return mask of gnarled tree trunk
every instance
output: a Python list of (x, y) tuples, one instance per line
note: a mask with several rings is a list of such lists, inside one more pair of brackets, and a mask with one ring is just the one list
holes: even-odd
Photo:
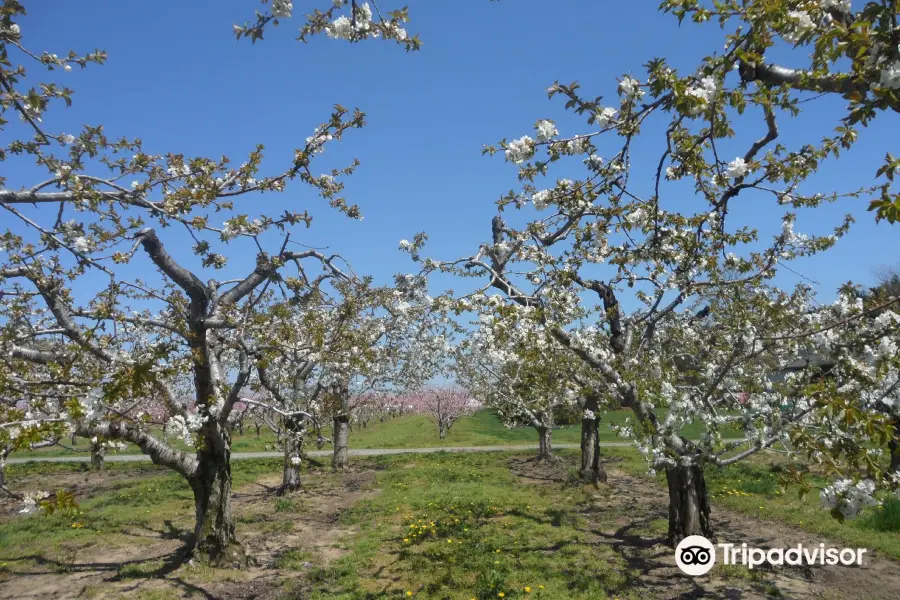
[(439, 429), (439, 438), (443, 440), (444, 439), (445, 439), (448, 432), (448, 429), (445, 423), (441, 422), (440, 421), (438, 425)]
[(666, 467), (666, 471), (669, 495), (669, 520), (668, 543), (675, 547), (683, 538), (692, 535), (699, 535), (714, 541), (714, 534), (710, 520), (710, 508), (709, 497), (702, 466), (698, 465)]
[(890, 472), (895, 473), (900, 472), (900, 419), (895, 419), (893, 423), (894, 432), (893, 430), (894, 438), (889, 442), (890, 456), (891, 454), (890, 467)]
[(277, 490), (277, 495), (281, 495), (298, 490), (301, 486), (300, 471), (300, 461), (304, 431), (302, 419), (291, 417), (285, 417), (283, 421), (285, 431), (284, 446), (283, 480), (281, 487)]
[(554, 457), (552, 453), (552, 428), (545, 426), (538, 427), (539, 445), (537, 460), (541, 461), (546, 460), (554, 460)]
[(553, 415), (551, 411), (537, 413), (532, 423), (538, 431), (539, 439), (539, 445), (538, 454), (536, 458), (539, 461), (556, 460), (552, 453), (552, 437)]
[(606, 482), (607, 476), (604, 468), (600, 460), (599, 425), (599, 419), (593, 418), (583, 417), (581, 424), (581, 463), (580, 476), (585, 481), (597, 485), (601, 482)]
[(198, 453), (199, 463), (197, 472), (191, 481), (195, 503), (195, 523), (193, 552), (194, 556), (208, 562), (213, 566), (242, 568), (247, 565), (247, 558), (243, 548), (236, 538), (234, 520), (231, 509), (232, 479), (230, 464), (230, 440), (227, 433), (223, 433), (225, 446), (217, 451), (211, 447)]
[(95, 440), (91, 439), (91, 465), (94, 470), (102, 471), (104, 469), (105, 461), (104, 457), (105, 451), (103, 444), (100, 440)]
[(338, 407), (333, 418), (333, 447), (334, 451), (332, 463), (333, 468), (343, 470), (347, 468), (348, 464), (348, 435), (350, 418), (349, 393), (349, 387), (345, 382), (331, 385), (331, 393)]
[(333, 438), (333, 444), (334, 450), (332, 464), (333, 468), (343, 470), (347, 468), (348, 464), (348, 446), (349, 420), (347, 415), (336, 415), (333, 420), (334, 429)]

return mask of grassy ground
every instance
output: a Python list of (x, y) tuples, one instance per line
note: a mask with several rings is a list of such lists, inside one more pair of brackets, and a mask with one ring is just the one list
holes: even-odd
[[(355, 427), (349, 438), (350, 447), (359, 449), (380, 448), (408, 448), (537, 444), (537, 432), (531, 427), (506, 428), (492, 410), (483, 410), (470, 417), (458, 420), (444, 440), (439, 439), (437, 427), (423, 415), (406, 416), (383, 422), (370, 423), (366, 428)], [(261, 430), (261, 435), (257, 436), (253, 427), (246, 427), (244, 435), (234, 434), (232, 452), (249, 452), (273, 450), (276, 439), (271, 431)], [(600, 437), (602, 441), (619, 440), (609, 424), (621, 424), (633, 414), (629, 410), (607, 412), (600, 427)], [(553, 431), (553, 440), (557, 443), (580, 443), (580, 425), (558, 427)], [(29, 452), (17, 452), (14, 456), (18, 458), (34, 456), (60, 456), (73, 454), (64, 448), (55, 447)], [(683, 432), (689, 437), (699, 436), (700, 427), (691, 424)], [(139, 449), (131, 444), (123, 453), (140, 453)], [(85, 440), (81, 440), (77, 449), (88, 450), (88, 445)], [(183, 444), (175, 443), (181, 449), (187, 449)]]
[[(77, 493), (78, 511), (22, 517), (9, 510), (0, 517), (0, 599), (6, 590), (54, 589), (56, 597), (74, 595), (73, 582), (82, 581), (84, 597), (156, 599), (194, 597), (243, 598), (252, 592), (262, 598), (333, 600), (375, 600), (412, 597), (441, 599), (536, 598), (547, 600), (666, 598), (681, 586), (699, 582), (672, 573), (671, 551), (659, 545), (666, 528), (663, 481), (645, 476), (646, 466), (632, 449), (609, 449), (605, 455), (611, 475), (610, 485), (596, 490), (573, 479), (576, 451), (561, 452), (564, 463), (545, 467), (510, 453), (387, 456), (354, 461), (353, 472), (305, 471), (305, 492), (281, 499), (269, 493), (278, 479), (278, 460), (236, 462), (234, 466), (238, 533), (262, 564), (245, 572), (217, 571), (199, 567), (170, 567), (166, 561), (192, 524), (191, 492), (180, 477), (147, 465), (116, 464), (104, 475), (80, 473), (74, 464), (13, 465), (7, 470), (12, 484), (31, 488), (52, 481)], [(900, 511), (897, 506), (867, 511), (859, 518), (841, 525), (819, 508), (814, 494), (803, 500), (779, 492), (774, 456), (765, 456), (744, 464), (708, 474), (715, 523), (732, 522), (731, 529), (723, 528), (730, 542), (740, 534), (762, 539), (780, 527), (789, 540), (825, 536), (848, 546), (865, 547), (900, 560)], [(784, 582), (767, 573), (717, 567), (701, 584), (711, 597), (725, 597), (723, 589), (740, 588), (743, 598), (794, 596)], [(831, 586), (844, 585), (845, 569)], [(891, 597), (858, 593), (854, 597)], [(837, 598), (850, 596), (838, 588)]]

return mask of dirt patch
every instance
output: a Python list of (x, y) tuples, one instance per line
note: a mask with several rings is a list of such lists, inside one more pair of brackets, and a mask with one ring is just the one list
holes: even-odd
[(516, 476), (522, 481), (531, 484), (542, 484), (546, 485), (553, 484), (563, 484), (572, 481), (569, 473), (571, 466), (568, 462), (557, 458), (550, 460), (539, 460), (535, 457), (511, 457), (508, 461), (508, 467), (511, 473)]
[[(168, 522), (159, 532), (127, 530), (123, 537), (123, 545), (95, 545), (77, 550), (69, 561), (50, 560), (37, 557), (21, 569), (0, 570), (0, 600), (51, 598), (119, 598), (154, 592), (167, 597), (265, 600), (283, 597), (286, 587), (298, 591), (308, 587), (303, 578), (313, 568), (325, 566), (344, 554), (346, 546), (357, 528), (341, 525), (341, 515), (358, 501), (376, 492), (374, 472), (348, 472), (337, 475), (327, 472), (306, 473), (306, 489), (279, 499), (274, 492), (281, 480), (278, 475), (266, 476), (234, 493), (233, 510), (238, 519), (238, 534), (254, 564), (243, 570), (220, 570), (176, 563), (177, 551), (184, 545), (183, 533), (192, 523), (191, 518), (180, 518), (176, 523)], [(102, 486), (92, 480), (93, 488), (78, 487), (80, 493), (99, 493)], [(75, 477), (66, 484), (81, 484)]]
[[(866, 555), (862, 566), (770, 567), (749, 570), (745, 567), (715, 568), (708, 575), (696, 578), (682, 574), (675, 563), (674, 551), (664, 544), (667, 515), (667, 496), (665, 490), (650, 479), (633, 477), (617, 469), (608, 469), (608, 481), (581, 512), (589, 524), (586, 528), (601, 543), (610, 544), (635, 574), (632, 584), (642, 598), (681, 599), (706, 597), (754, 600), (774, 597), (842, 600), (847, 598), (892, 599), (900, 597), (900, 565), (886, 557)], [(743, 543), (761, 548), (790, 547), (801, 543), (810, 548), (824, 542), (826, 546), (842, 547), (841, 543), (789, 527), (781, 523), (751, 518), (714, 504), (712, 514), (713, 524), (720, 539), (739, 545)]]
[[(79, 502), (130, 480), (140, 479), (149, 476), (160, 476), (161, 471), (153, 469), (130, 469), (126, 471), (112, 470), (99, 472), (89, 470), (69, 472), (55, 472), (51, 475), (42, 475), (38, 474), (16, 477), (11, 486), (12, 491), (21, 494), (41, 490), (53, 493), (61, 489), (72, 491)], [(0, 522), (16, 517), (23, 504), (20, 500), (0, 492)]]

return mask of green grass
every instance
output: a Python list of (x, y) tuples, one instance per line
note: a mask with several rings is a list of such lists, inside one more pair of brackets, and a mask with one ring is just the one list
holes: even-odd
[[(597, 491), (572, 480), (537, 483), (509, 471), (510, 453), (440, 454), (373, 457), (353, 460), (355, 469), (373, 469), (375, 492), (343, 513), (337, 526), (356, 531), (341, 541), (345, 554), (329, 563), (307, 548), (287, 548), (274, 557), (274, 566), (286, 575), (282, 597), (318, 600), (375, 600), (413, 597), (459, 600), (498, 598), (556, 600), (634, 600), (641, 597), (640, 576), (597, 531), (613, 531), (638, 516), (612, 501), (614, 486)], [(90, 549), (149, 543), (133, 532), (179, 537), (193, 526), (193, 498), (182, 477), (155, 467), (128, 463), (110, 466), (114, 474), (136, 476), (109, 479), (106, 487), (81, 501), (79, 514), (13, 518), (0, 525), (0, 580), (11, 573), (40, 566), (64, 574), (91, 558)], [(820, 508), (815, 492), (802, 499), (782, 492), (778, 479), (779, 457), (762, 453), (751, 460), (721, 469), (707, 469), (706, 478), (713, 497), (713, 523), (724, 507), (763, 520), (777, 521), (855, 547), (865, 547), (900, 560), (900, 501), (893, 501), (841, 525)], [(314, 497), (301, 494), (259, 502), (236, 514), (239, 537), (251, 532), (274, 538), (291, 534), (311, 507)], [(279, 459), (239, 461), (234, 466), (235, 489), (279, 471)], [(637, 477), (646, 477), (646, 464), (632, 448), (608, 448), (603, 453), (609, 469), (621, 469)], [(77, 470), (66, 464), (29, 464), (10, 467), (11, 482), (20, 477), (51, 479)], [(152, 576), (162, 566), (157, 557), (120, 566), (115, 574), (122, 580), (136, 580)], [(664, 536), (668, 524), (662, 514), (630, 526), (628, 533), (653, 540)], [(230, 572), (200, 567), (183, 568), (177, 576), (196, 582), (219, 581)], [(763, 585), (762, 580), (740, 569), (717, 568), (716, 574), (741, 586)], [(340, 476), (328, 473), (303, 476), (312, 491), (334, 490)], [(569, 466), (577, 461), (577, 451), (558, 451)], [(649, 485), (665, 486), (661, 473)]]
[[(630, 570), (621, 556), (586, 532), (575, 505), (589, 501), (591, 492), (579, 485), (538, 485), (511, 475), (506, 465), (507, 455), (437, 455), (413, 457), (394, 456), (378, 458), (380, 493), (363, 502), (344, 515), (343, 523), (360, 527), (348, 554), (327, 566), (313, 570), (313, 600), (364, 600), (413, 596), (459, 600), (508, 598), (538, 598), (542, 600), (577, 600), (640, 597), (629, 590), (636, 573)], [(567, 452), (568, 461), (576, 455)]]
[[(444, 440), (439, 439), (437, 427), (426, 417), (421, 415), (405, 416), (383, 422), (372, 422), (366, 428), (355, 427), (349, 438), (350, 447), (359, 449), (382, 448), (414, 448), (537, 444), (537, 431), (530, 426), (509, 428), (504, 425), (493, 410), (483, 410), (470, 417), (458, 420)], [(257, 452), (274, 450), (276, 439), (271, 431), (261, 430), (261, 435), (257, 436), (253, 427), (247, 427), (243, 435), (235, 433), (232, 445), (232, 452)], [(621, 441), (609, 424), (621, 424), (633, 414), (629, 409), (608, 412), (603, 416), (600, 431), (600, 441)], [(575, 444), (580, 443), (580, 425), (560, 426), (553, 431), (553, 442)], [(27, 452), (23, 451), (13, 455), (18, 458), (62, 456), (73, 455), (71, 451), (56, 447)], [(691, 423), (684, 428), (683, 434), (692, 438), (699, 437), (701, 426)], [(139, 454), (140, 450), (132, 444), (121, 454)], [(87, 450), (87, 441), (80, 440), (77, 449)], [(176, 447), (183, 450), (188, 448), (176, 440), (171, 440)], [(734, 431), (725, 431), (724, 436), (736, 435)]]

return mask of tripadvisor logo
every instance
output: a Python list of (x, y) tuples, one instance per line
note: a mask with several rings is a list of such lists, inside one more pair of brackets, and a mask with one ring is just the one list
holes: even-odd
[[(868, 550), (863, 548), (826, 548), (824, 543), (809, 547), (802, 544), (789, 548), (774, 548), (768, 549), (749, 547), (745, 542), (739, 546), (728, 543), (718, 543), (718, 547), (721, 552), (721, 565), (743, 565), (751, 569), (765, 563), (775, 566), (789, 565), (793, 566), (806, 565), (861, 565), (863, 556)], [(712, 569), (716, 562), (716, 547), (706, 537), (694, 535), (685, 538), (676, 546), (675, 556), (678, 567), (687, 575), (696, 576), (704, 575)]]
[(680, 542), (676, 548), (676, 562), (679, 568), (686, 574), (693, 576), (698, 576), (706, 574), (714, 566), (716, 559), (715, 547), (708, 539), (702, 536), (694, 535), (685, 538)]

